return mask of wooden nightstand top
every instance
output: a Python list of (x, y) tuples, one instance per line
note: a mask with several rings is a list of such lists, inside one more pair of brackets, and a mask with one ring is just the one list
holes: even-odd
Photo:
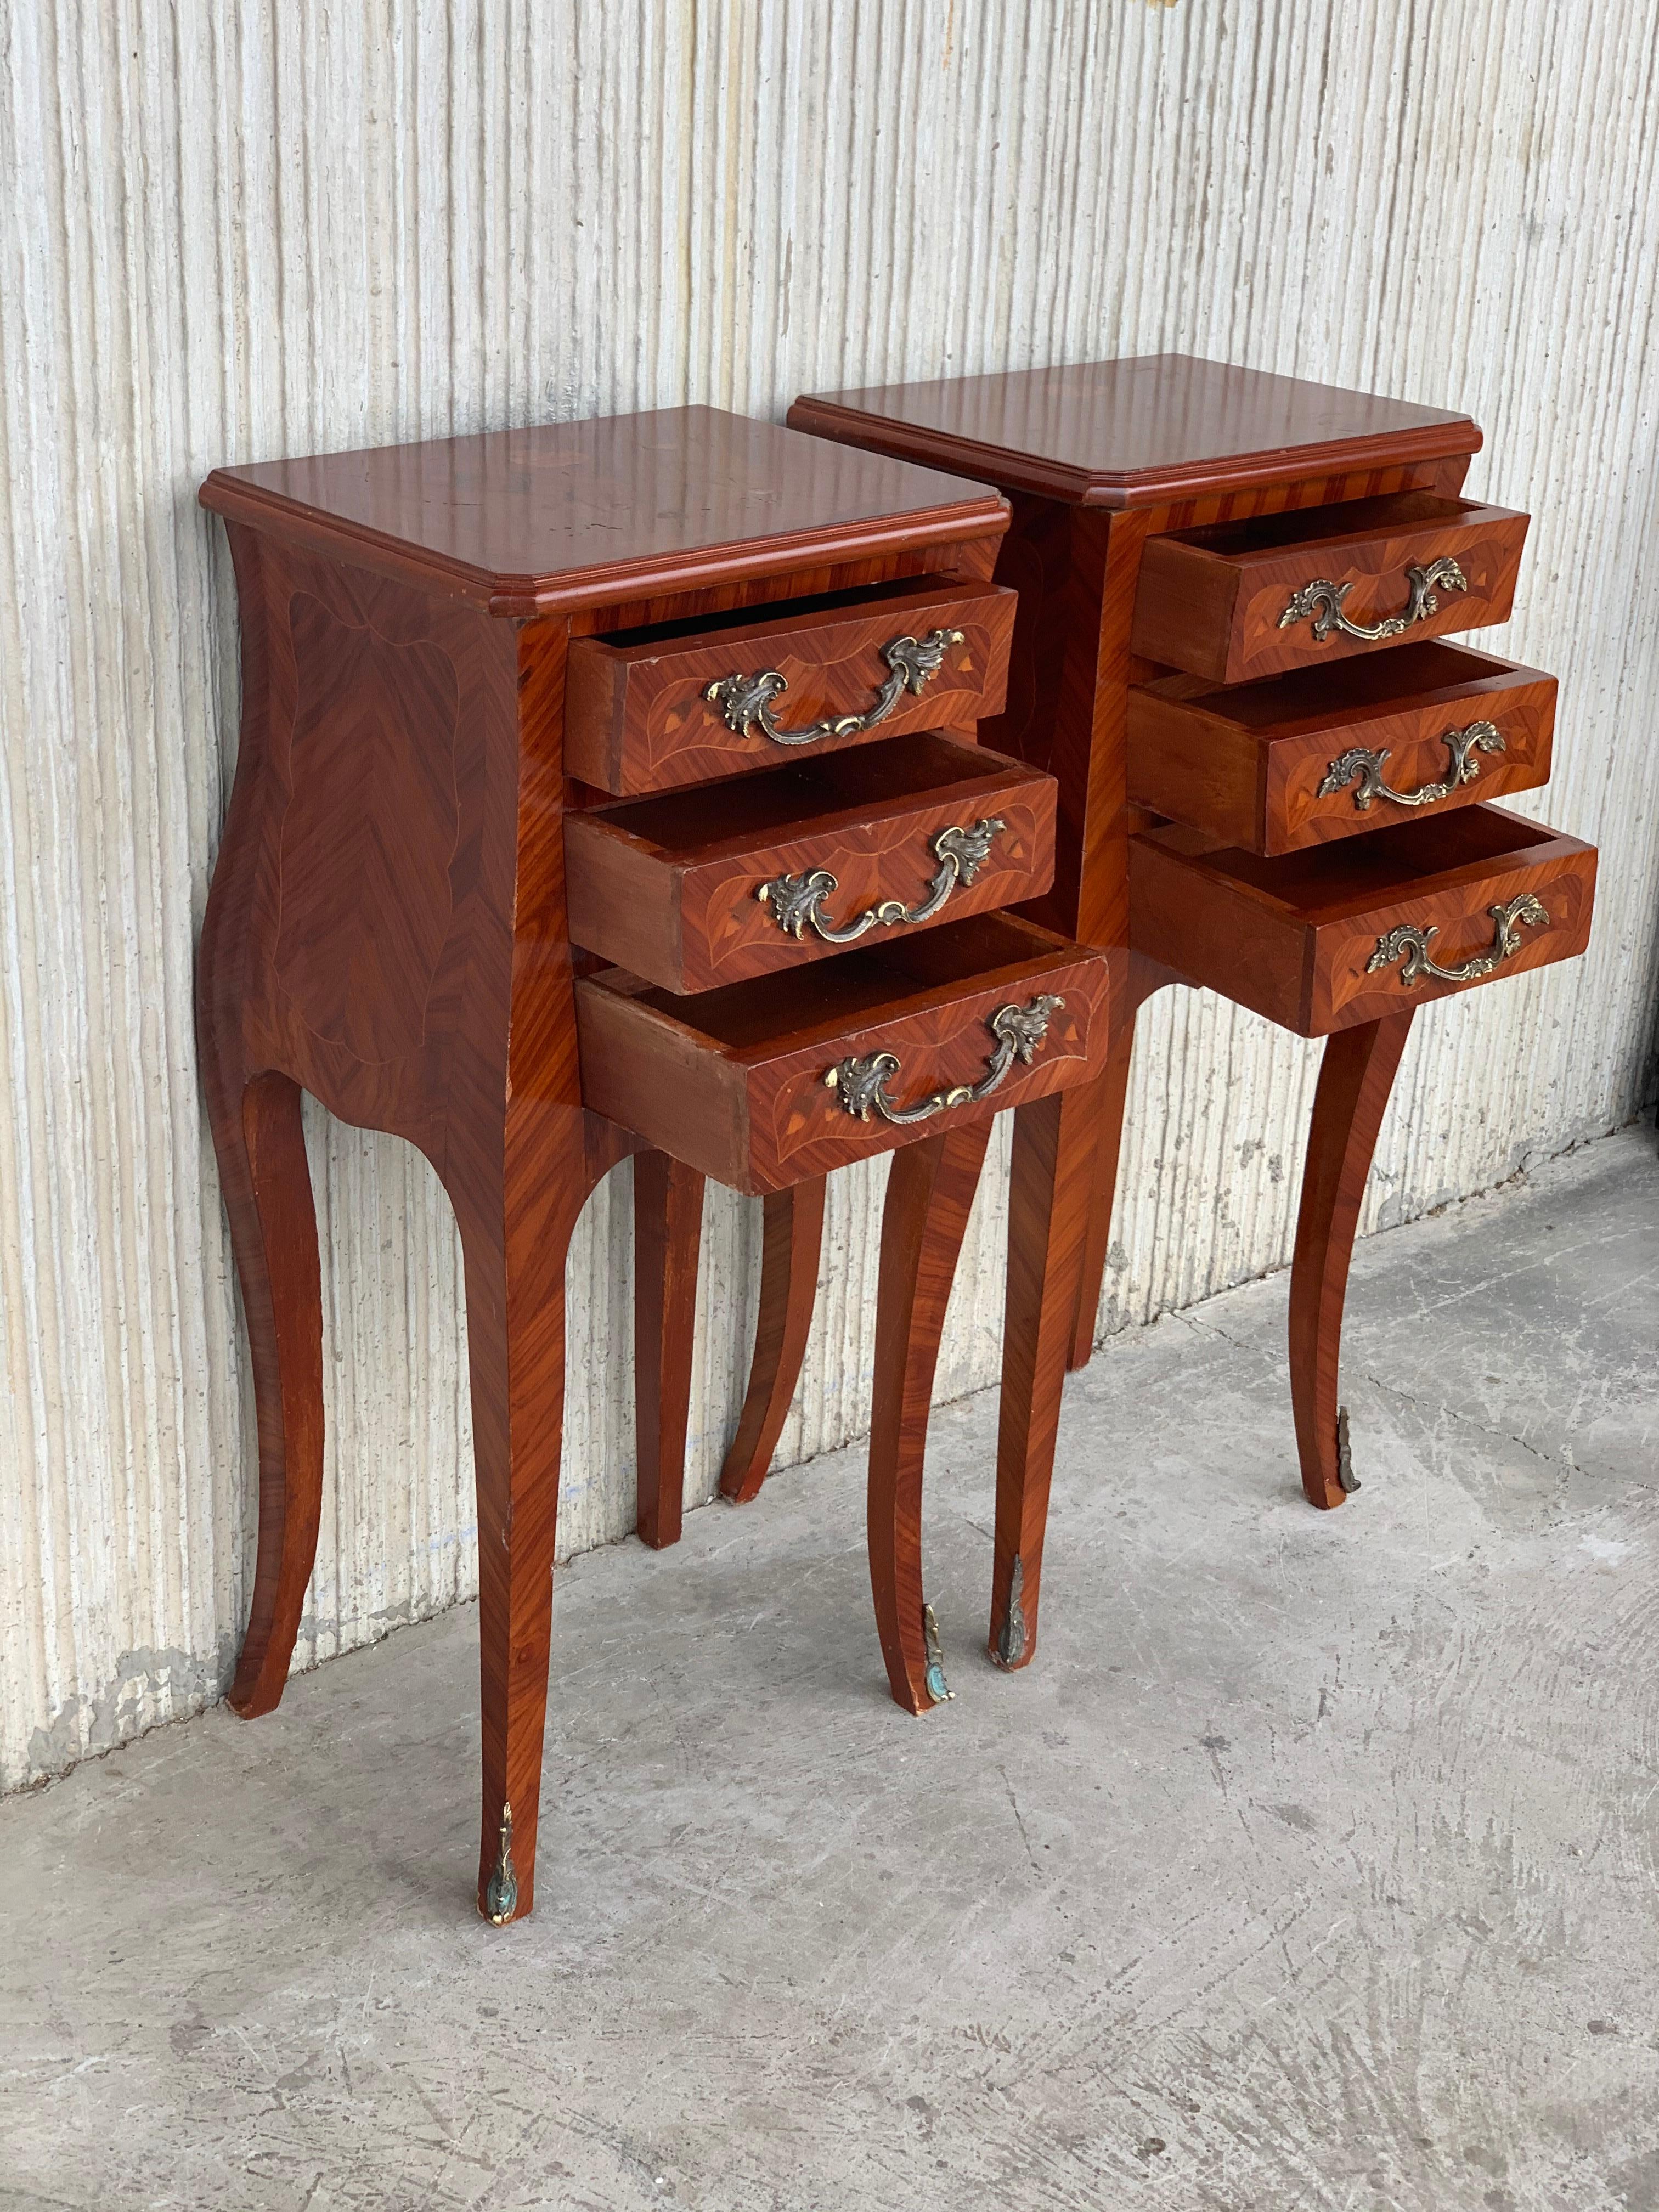
[(203, 503), (234, 520), (512, 617), (703, 585), (852, 556), (999, 533), (1006, 525), (1006, 508), (987, 488), (715, 410), (696, 407), (534, 427), (214, 471), (200, 490)]
[(1478, 451), (1482, 435), (1469, 416), (1181, 355), (1170, 354), (800, 397), (787, 418), (793, 428), (980, 477), (1003, 488), (1109, 508), (1158, 505), (1274, 479), (1437, 459)]

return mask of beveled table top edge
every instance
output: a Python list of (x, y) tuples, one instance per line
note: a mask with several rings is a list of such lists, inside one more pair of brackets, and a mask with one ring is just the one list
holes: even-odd
[[(1481, 450), (1483, 434), (1466, 412), (1432, 410), (1336, 387), (1169, 353), (1091, 363), (1056, 364), (1032, 370), (799, 396), (785, 417), (789, 427), (994, 483), (1005, 491), (1030, 493), (1074, 504), (1115, 508), (1160, 506), (1264, 483), (1468, 455)], [(921, 419), (927, 398), (951, 390), (1086, 375), (1090, 370), (1123, 368), (1168, 377), (1195, 368), (1223, 380), (1231, 372), (1255, 381), (1305, 387), (1411, 414), (1415, 419), (1389, 428), (1259, 446), (1217, 454), (1200, 452), (1155, 465), (1120, 468), (1026, 448)], [(907, 394), (917, 395), (917, 416), (907, 416), (892, 404)]]
[(709, 408), (687, 408), (520, 428), (459, 440), (441, 439), (213, 470), (199, 488), (199, 502), (229, 521), (487, 608), (492, 615), (514, 618), (698, 589), (742, 575), (756, 576), (957, 540), (1000, 536), (1009, 526), (1007, 505), (993, 488), (894, 456), (916, 479), (915, 504), (872, 497), (866, 512), (822, 513), (791, 526), (788, 470), (760, 483), (783, 520), (727, 534), (707, 534), (689, 527), (683, 544), (665, 543), (608, 556), (602, 529), (592, 530), (593, 557), (586, 557), (581, 526), (568, 537), (574, 558), (535, 568), (489, 563), (444, 545), (430, 526), (431, 504), (420, 506), (407, 528), (389, 527), (360, 510), (375, 503), (349, 482), (338, 506), (260, 479), (266, 470), (368, 471), (393, 459), (526, 439), (708, 416), (713, 424), (813, 447), (781, 425)]

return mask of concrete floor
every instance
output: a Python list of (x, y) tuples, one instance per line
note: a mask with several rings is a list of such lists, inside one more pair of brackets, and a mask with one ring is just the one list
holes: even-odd
[(1649, 1129), (1590, 1146), (1528, 1182), (1361, 1248), (1346, 1366), (1362, 1493), (1328, 1517), (1299, 1500), (1281, 1364), (1285, 1279), (1251, 1285), (1109, 1346), (1067, 1394), (1036, 1668), (1006, 1679), (976, 1654), (988, 1595), (994, 1395), (938, 1416), (927, 1546), (956, 1703), (918, 1723), (886, 1702), (861, 1555), (861, 1454), (848, 1451), (777, 1480), (754, 1509), (696, 1513), (678, 1555), (616, 1547), (560, 1577), (538, 1914), (501, 1933), (474, 1917), (475, 1616), (469, 1607), (294, 1682), (282, 1713), (250, 1727), (220, 1711), (159, 1733), (0, 1811), (0, 2206), (131, 2207), (842, 2212), (842, 2208), (1323, 2207), (1583, 2212), (1659, 2206), (1659, 1158)]

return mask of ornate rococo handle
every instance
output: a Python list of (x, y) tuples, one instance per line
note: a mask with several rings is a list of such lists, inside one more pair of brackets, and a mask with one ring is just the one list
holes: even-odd
[(826, 921), (821, 911), (822, 902), (838, 889), (838, 878), (828, 869), (817, 868), (801, 875), (786, 874), (762, 884), (754, 894), (784, 933), (800, 941), (807, 927), (823, 941), (838, 945), (853, 942), (874, 927), (922, 924), (939, 912), (957, 884), (971, 884), (996, 836), (1007, 826), (1000, 817), (983, 817), (968, 828), (949, 827), (933, 838), (931, 848), (939, 865), (922, 899), (912, 908), (897, 900), (884, 901), (866, 909), (840, 928)]
[(1373, 973), (1404, 957), (1399, 980), (1409, 988), (1427, 976), (1454, 983), (1471, 981), (1489, 975), (1520, 949), (1519, 928), (1547, 926), (1548, 912), (1536, 895), (1522, 894), (1505, 903), (1494, 904), (1487, 909), (1494, 922), (1492, 946), (1455, 968), (1441, 967), (1428, 953), (1429, 942), (1437, 934), (1437, 926), (1400, 925), (1379, 939), (1367, 965), (1366, 973)]
[(890, 672), (872, 706), (861, 714), (826, 718), (797, 731), (782, 730), (772, 718), (772, 704), (788, 687), (787, 677), (775, 669), (747, 675), (734, 673), (712, 682), (704, 689), (703, 699), (718, 707), (729, 730), (742, 737), (754, 726), (775, 744), (795, 746), (854, 735), (877, 726), (891, 714), (906, 690), (919, 696), (927, 681), (939, 671), (948, 647), (963, 642), (963, 633), (955, 629), (935, 629), (920, 640), (906, 634), (880, 648), (880, 656)]
[(888, 1051), (845, 1059), (826, 1072), (823, 1081), (837, 1093), (843, 1109), (854, 1117), (868, 1121), (872, 1113), (892, 1124), (907, 1125), (922, 1121), (947, 1109), (977, 1103), (996, 1091), (1016, 1061), (1030, 1066), (1054, 1015), (1066, 1002), (1058, 996), (1040, 994), (1022, 1008), (1012, 1004), (1000, 1007), (988, 1018), (987, 1025), (997, 1042), (984, 1074), (976, 1083), (935, 1091), (909, 1107), (900, 1107), (886, 1093), (887, 1079), (899, 1072), (898, 1057)]
[(1424, 566), (1411, 563), (1406, 571), (1409, 598), (1405, 612), (1370, 625), (1353, 623), (1343, 610), (1354, 580), (1315, 580), (1302, 585), (1292, 595), (1278, 621), (1280, 629), (1311, 617), (1313, 641), (1322, 645), (1337, 633), (1369, 643), (1397, 636), (1439, 611), (1438, 589), (1462, 593), (1468, 588), (1464, 571), (1456, 559), (1444, 556)]
[(1389, 750), (1350, 749), (1331, 762), (1318, 787), (1318, 796), (1330, 796), (1352, 784), (1356, 810), (1365, 812), (1377, 797), (1402, 806), (1417, 807), (1437, 803), (1478, 778), (1480, 766), (1473, 754), (1504, 752), (1504, 740), (1493, 723), (1483, 720), (1442, 733), (1441, 740), (1452, 755), (1449, 775), (1407, 793), (1392, 788), (1383, 781), (1383, 770), (1389, 756)]

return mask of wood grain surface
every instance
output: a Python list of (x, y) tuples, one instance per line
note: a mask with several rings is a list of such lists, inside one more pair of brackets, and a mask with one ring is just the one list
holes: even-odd
[(1504, 621), (1510, 614), (1528, 517), (1510, 511), (1414, 492), (1325, 511), (1316, 525), (1302, 514), (1267, 516), (1150, 539), (1139, 573), (1132, 637), (1136, 653), (1218, 683), (1240, 684), (1288, 669), (1390, 649), (1394, 639), (1366, 641), (1335, 631), (1320, 642), (1310, 618), (1280, 626), (1293, 594), (1316, 578), (1352, 586), (1343, 610), (1351, 622), (1364, 627), (1404, 612), (1409, 602), (1407, 568), (1455, 556), (1467, 578), (1467, 588), (1439, 587), (1437, 611), (1417, 622), (1407, 635), (1415, 640)]
[(578, 943), (669, 990), (692, 994), (754, 975), (801, 967), (842, 951), (805, 927), (799, 937), (786, 933), (757, 890), (785, 873), (804, 876), (826, 867), (837, 881), (821, 907), (825, 923), (841, 928), (871, 908), (890, 900), (914, 909), (940, 866), (932, 840), (943, 830), (993, 818), (1002, 824), (971, 882), (958, 881), (938, 914), (924, 924), (878, 925), (860, 942), (878, 943), (895, 933), (1023, 900), (1046, 889), (1053, 867), (1054, 783), (1042, 773), (958, 739), (924, 732), (690, 791), (567, 816), (565, 832), (572, 933)]
[(752, 1501), (765, 1480), (796, 1389), (811, 1328), (820, 1267), (826, 1191), (825, 1179), (819, 1176), (766, 1194), (763, 1202), (763, 1263), (755, 1346), (747, 1389), (736, 1433), (721, 1469), (720, 1490), (734, 1504)]
[(243, 639), (243, 725), (237, 775), (198, 961), (200, 1048), (249, 1327), (261, 1442), (260, 1553), (236, 1699), (244, 1712), (267, 1711), (281, 1694), (315, 1545), (321, 1457), (320, 1280), (296, 1101), (301, 1086), (342, 1118), (406, 1137), (430, 1158), (456, 1212), (466, 1279), (479, 1528), (483, 1767), (479, 1901), (495, 1867), (503, 1806), (512, 1804), (520, 1914), (532, 1908), (562, 1430), (564, 1261), (569, 1237), (588, 1192), (635, 1142), (580, 1109), (564, 908), (556, 732), (562, 703), (562, 624), (547, 625), (531, 653), (522, 632), (456, 599), (439, 598), (233, 526)]
[[(804, 977), (765, 976), (693, 998), (673, 998), (615, 969), (580, 980), (576, 993), (584, 1094), (596, 1109), (735, 1188), (774, 1189), (914, 1140), (915, 1128), (849, 1115), (823, 1077), (841, 1060), (883, 1051), (898, 1057), (889, 1094), (905, 1106), (938, 1088), (970, 1084), (982, 1076), (996, 1047), (987, 1024), (998, 1008), (1048, 994), (1062, 999), (1029, 1066), (1015, 1062), (994, 1095), (996, 1110), (1081, 1079), (1088, 1073), (1109, 989), (1107, 958), (1000, 914), (974, 918), (872, 951), (854, 950)], [(968, 1104), (943, 1111), (946, 1128), (986, 1109)]]
[(695, 1170), (659, 1152), (636, 1154), (634, 1165), (635, 1227), (635, 1390), (638, 1497), (636, 1529), (645, 1544), (659, 1550), (678, 1541), (682, 1531), (685, 1442), (690, 1404), (704, 1179)]
[(1054, 501), (1109, 507), (1152, 506), (1228, 489), (1478, 451), (1481, 434), (1467, 416), (1173, 353), (878, 386), (797, 398), (787, 418), (791, 425), (879, 453), (921, 459)]
[(958, 1256), (988, 1139), (991, 1115), (981, 1109), (976, 1117), (914, 1142), (897, 1154), (890, 1174), (884, 1201), (876, 1324), (876, 1366), (869, 1463), (867, 1518), (872, 1588), (881, 1646), (893, 1698), (906, 1711), (921, 1715), (938, 1702), (929, 1687), (921, 1558), (921, 1512), (923, 1463), (938, 1348)]
[[(1006, 589), (983, 581), (933, 580), (856, 594), (852, 605), (787, 609), (760, 621), (671, 623), (575, 641), (570, 650), (571, 686), (565, 726), (566, 772), (612, 793), (629, 795), (676, 787), (915, 730), (945, 728), (968, 731), (1002, 704), (1014, 601)], [(771, 706), (773, 719), (786, 734), (871, 711), (893, 674), (881, 650), (902, 638), (923, 638), (936, 631), (961, 632), (918, 694), (905, 687), (893, 708), (874, 727), (786, 748), (754, 725), (735, 732), (706, 689), (729, 677), (777, 672), (788, 686)]]
[(836, 558), (998, 532), (1006, 524), (1001, 502), (981, 485), (865, 455), (843, 454), (775, 425), (702, 406), (543, 425), (215, 470), (201, 489), (202, 503), (273, 538), (514, 618), (692, 587), (730, 577), (781, 573)]
[(1346, 1282), (1360, 1206), (1383, 1113), (1410, 1030), (1413, 1009), (1407, 1007), (1334, 1034), (1326, 1044), (1312, 1114), (1297, 1227), (1289, 1304), (1289, 1355), (1292, 1403), (1304, 1489), (1310, 1503), (1326, 1510), (1340, 1505), (1346, 1496), (1339, 1442), (1339, 1364)]
[(1212, 844), (1188, 830), (1148, 830), (1132, 841), (1131, 881), (1135, 941), (1147, 954), (1203, 987), (1213, 988), (1304, 1035), (1314, 1036), (1395, 1011), (1405, 994), (1397, 965), (1368, 973), (1367, 963), (1382, 936), (1401, 924), (1435, 927), (1432, 956), (1448, 968), (1460, 964), (1492, 942), (1491, 906), (1531, 891), (1549, 911), (1548, 925), (1521, 931), (1516, 951), (1491, 976), (1460, 983), (1426, 978), (1410, 988), (1413, 1006), (1577, 955), (1587, 942), (1595, 874), (1595, 848), (1494, 806), (1480, 805), (1272, 860)]
[(1012, 1670), (1030, 1663), (1036, 1646), (1043, 1546), (1063, 1382), (1075, 1324), (1079, 1280), (1090, 1207), (1091, 1170), (1102, 1116), (1093, 1085), (1020, 1107), (1016, 1112), (1011, 1169), (1004, 1359), (999, 1427), (993, 1580), (988, 1648), (996, 1662)]
[(1128, 706), (1129, 781), (1133, 798), (1168, 817), (1252, 851), (1274, 855), (1314, 842), (1363, 835), (1413, 818), (1417, 812), (1382, 793), (1362, 807), (1354, 781), (1327, 793), (1320, 787), (1344, 752), (1360, 748), (1387, 756), (1382, 773), (1389, 789), (1409, 794), (1447, 781), (1453, 757), (1445, 734), (1489, 720), (1503, 742), (1501, 752), (1473, 751), (1476, 776), (1429, 803), (1437, 812), (1540, 786), (1549, 779), (1558, 685), (1554, 678), (1457, 645), (1401, 644), (1391, 652), (1228, 689), (1177, 675), (1130, 687)]

